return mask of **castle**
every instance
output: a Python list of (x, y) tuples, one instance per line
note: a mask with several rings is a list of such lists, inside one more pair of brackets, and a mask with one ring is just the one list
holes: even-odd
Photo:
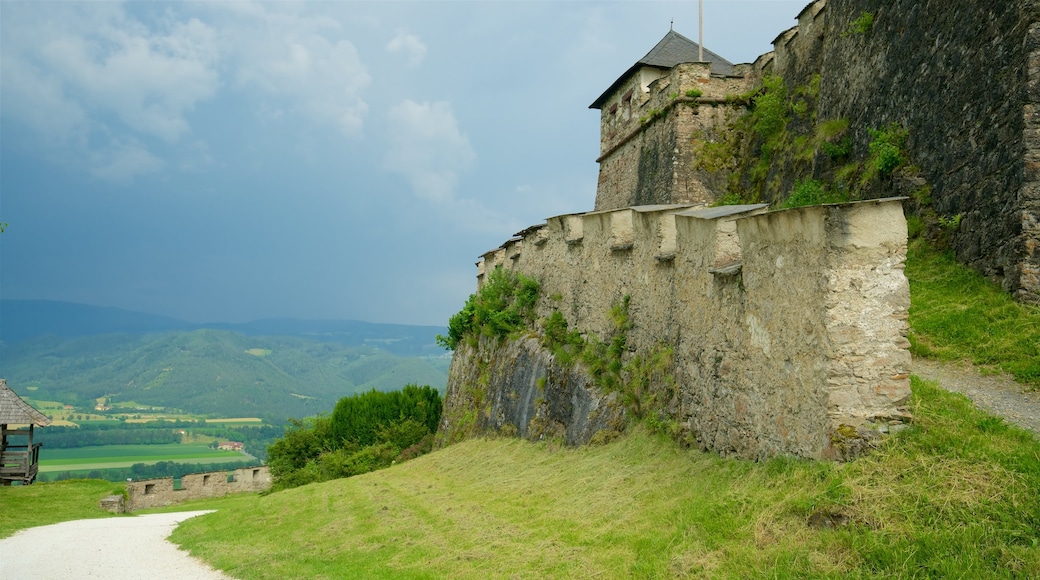
[[(1022, 302), (1040, 302), (1040, 5), (1033, 0), (991, 3), (927, 0), (813, 0), (798, 15), (798, 24), (776, 37), (773, 51), (748, 64), (733, 64), (707, 50), (704, 63), (698, 63), (697, 44), (672, 31), (607, 89), (590, 107), (601, 111), (600, 173), (595, 210), (661, 203), (710, 203), (725, 192), (729, 171), (711, 171), (693, 162), (699, 145), (717, 141), (729, 122), (746, 109), (733, 98), (758, 87), (764, 77), (774, 75), (785, 80), (789, 91), (818, 82), (818, 94), (809, 112), (818, 128), (827, 120), (847, 122), (854, 156), (867, 157), (871, 131), (894, 123), (907, 130), (907, 157), (919, 174), (897, 182), (880, 196), (924, 193), (926, 203), (954, 227), (949, 241), (959, 260), (989, 277)], [(831, 179), (835, 168), (818, 152), (792, 171), (798, 160), (774, 154), (766, 180), (772, 184), (771, 199), (781, 199), (793, 185), (783, 174)]]
[[(1040, 18), (1030, 1), (978, 7), (975, 2), (815, 0), (798, 15), (799, 24), (774, 39), (774, 50), (749, 64), (733, 64), (707, 50), (705, 62), (696, 62), (699, 46), (672, 30), (590, 105), (601, 112), (600, 172), (594, 211), (555, 217), (521, 232), (478, 261), (478, 288), (497, 267), (536, 278), (543, 289), (536, 316), (543, 320), (557, 313), (587, 337), (606, 341), (615, 330), (611, 309), (623, 301), (628, 307), (627, 360), (645, 360), (667, 352), (655, 374), (657, 404), (672, 433), (688, 443), (723, 454), (759, 459), (780, 455), (836, 460), (853, 456), (880, 434), (901, 428), (908, 414), (910, 359), (906, 337), (909, 290), (903, 271), (908, 237), (902, 197), (767, 212), (765, 204), (709, 207), (723, 193), (732, 168), (711, 168), (697, 162), (698, 146), (718, 140), (745, 107), (737, 98), (774, 74), (794, 86), (818, 86), (809, 120), (842, 119), (849, 127), (851, 150), (866, 153), (870, 130), (895, 122), (908, 130), (907, 151), (918, 172), (890, 187), (898, 193), (910, 183), (918, 204), (927, 190), (937, 212), (958, 226), (949, 239), (959, 258), (999, 282), (1021, 299), (1035, 302), (1040, 291), (1040, 185), (1040, 114), (1033, 113), (1040, 86)], [(488, 339), (458, 345), (450, 370), (442, 432), (501, 431), (580, 444), (618, 427), (631, 410), (621, 400), (633, 393), (607, 392), (580, 368), (560, 363), (534, 336), (505, 342)], [(833, 170), (818, 151), (809, 161), (776, 155), (768, 169), (771, 183), (782, 183), (784, 169), (798, 163), (820, 178)]]

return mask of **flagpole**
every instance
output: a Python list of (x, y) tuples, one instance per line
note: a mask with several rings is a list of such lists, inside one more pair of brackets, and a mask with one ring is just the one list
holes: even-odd
[(698, 43), (699, 47), (699, 62), (704, 62), (703, 49), (703, 0), (699, 0), (699, 39)]

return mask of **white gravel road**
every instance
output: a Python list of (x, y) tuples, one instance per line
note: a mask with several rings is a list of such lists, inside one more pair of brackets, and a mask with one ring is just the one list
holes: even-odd
[(208, 510), (72, 521), (22, 530), (0, 541), (0, 580), (59, 579), (104, 579), (109, 580), (140, 579), (144, 580), (225, 579), (231, 578), (193, 558), (166, 539), (181, 521), (211, 512)]

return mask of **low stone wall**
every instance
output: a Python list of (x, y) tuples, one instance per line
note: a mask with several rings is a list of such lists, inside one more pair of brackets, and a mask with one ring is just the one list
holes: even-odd
[[(708, 208), (649, 206), (554, 217), (486, 255), (478, 267), (478, 282), (499, 266), (535, 277), (543, 287), (539, 318), (560, 310), (572, 327), (605, 340), (613, 330), (609, 309), (629, 295), (629, 356), (648, 354), (664, 346), (673, 349), (674, 394), (665, 406), (686, 440), (720, 453), (758, 459), (787, 454), (810, 458), (841, 458), (849, 448), (847, 440), (878, 432), (872, 428), (908, 416), (902, 406), (909, 397), (910, 357), (906, 337), (910, 290), (903, 272), (907, 233), (900, 199), (841, 204), (766, 213), (763, 205)], [(463, 361), (450, 372), (446, 408), (453, 404), (452, 394), (472, 383), (472, 364)], [(519, 397), (515, 384), (485, 375), (488, 391), (481, 402)], [(552, 406), (553, 374), (547, 372), (544, 404)], [(518, 433), (525, 433), (530, 425), (514, 424)]]
[(142, 509), (160, 507), (197, 499), (220, 497), (230, 494), (244, 492), (258, 492), (270, 489), (272, 481), (268, 466), (255, 466), (226, 471), (190, 474), (182, 477), (180, 489), (174, 489), (174, 478), (170, 477), (127, 482), (127, 497), (123, 506), (123, 511), (130, 512)]

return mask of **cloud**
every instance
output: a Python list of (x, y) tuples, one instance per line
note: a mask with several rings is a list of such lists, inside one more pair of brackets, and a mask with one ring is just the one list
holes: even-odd
[(409, 65), (413, 67), (417, 66), (424, 60), (427, 48), (417, 36), (400, 30), (395, 37), (386, 45), (386, 50), (391, 53), (404, 52), (408, 58)]
[[(196, 19), (180, 22), (163, 20), (151, 29), (124, 12), (121, 6), (99, 6), (76, 3), (48, 4), (47, 19), (18, 14), (18, 25), (7, 27), (4, 34), (16, 30), (13, 38), (4, 43), (4, 64), (15, 69), (20, 84), (25, 82), (35, 93), (46, 97), (42, 102), (27, 102), (19, 97), (5, 107), (5, 112), (19, 117), (47, 132), (81, 130), (86, 123), (81, 112), (112, 114), (134, 132), (157, 137), (170, 142), (176, 141), (191, 129), (183, 116), (199, 102), (210, 98), (218, 88), (214, 30)], [(63, 126), (44, 120), (51, 110), (67, 121)], [(26, 90), (15, 87), (13, 93)], [(69, 115), (78, 109), (79, 115)]]
[(288, 110), (301, 113), (317, 124), (327, 124), (337, 128), (344, 136), (355, 138), (363, 135), (364, 119), (369, 108), (361, 94), (371, 85), (372, 79), (356, 48), (349, 40), (338, 38), (340, 25), (332, 19), (301, 14), (298, 6), (275, 4), (243, 3), (218, 4), (237, 16), (227, 21), (222, 32), (222, 50), (230, 55), (236, 83), (240, 86), (261, 91), (260, 99), (273, 99), (274, 103), (263, 101), (257, 113), (270, 121), (272, 111)]
[(163, 161), (149, 152), (146, 148), (136, 142), (121, 142), (117, 141), (94, 155), (94, 166), (91, 172), (97, 178), (114, 183), (123, 184), (129, 183), (138, 176), (159, 171), (165, 166)]
[(446, 102), (418, 103), (411, 100), (405, 100), (392, 107), (388, 112), (390, 146), (384, 157), (384, 164), (389, 170), (404, 175), (408, 180), (415, 194), (425, 200), (442, 203), (451, 201), (455, 196), (459, 173), (469, 168), (475, 160), (476, 156), (467, 137), (460, 132), (450, 104)]
[[(189, 151), (195, 162), (183, 163), (183, 147), (196, 148), (191, 113), (202, 103), (222, 97), (237, 98), (237, 106), (256, 111), (261, 120), (328, 127), (349, 138), (361, 137), (368, 108), (362, 94), (372, 80), (354, 45), (346, 39), (339, 23), (329, 17), (308, 15), (309, 7), (301, 4), (235, 3), (173, 4), (165, 7), (141, 3), (11, 3), (4, 3), (0, 50), (3, 79), (0, 88), (3, 121), (24, 127), (49, 158), (107, 180), (121, 181), (162, 168), (197, 169), (215, 161), (210, 153), (201, 156)], [(225, 89), (238, 87), (242, 92), (233, 96)]]
[(148, 25), (128, 14), (122, 5), (77, 3), (13, 4), (4, 5), (2, 113), (5, 122), (16, 121), (54, 156), (84, 169), (101, 180), (124, 183), (140, 175), (160, 170), (166, 164), (149, 151), (142, 138), (154, 138), (174, 145), (192, 130), (185, 116), (199, 103), (212, 97), (218, 89), (217, 54), (213, 29), (196, 19), (179, 21), (165, 16)]

